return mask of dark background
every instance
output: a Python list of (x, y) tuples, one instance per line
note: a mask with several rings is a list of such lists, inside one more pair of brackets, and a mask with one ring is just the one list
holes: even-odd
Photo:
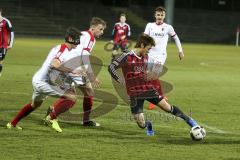
[[(138, 34), (144, 31), (147, 22), (151, 22), (154, 21), (154, 9), (160, 5), (164, 5), (164, 0), (109, 0), (80, 0), (43, 0), (39, 1), (25, 0), (1, 0), (0, 6), (3, 10), (3, 16), (7, 17), (12, 23), (16, 36), (47, 37), (51, 38), (56, 37), (62, 37), (65, 30), (68, 26), (74, 26), (82, 30), (88, 30), (90, 18), (96, 16), (103, 18), (107, 23), (107, 28), (104, 35), (104, 39), (111, 39), (111, 34), (114, 23), (118, 21), (120, 12), (125, 12), (127, 15), (127, 23), (130, 23), (132, 34), (132, 39), (135, 39)], [(216, 43), (234, 44), (235, 42), (236, 29), (240, 24), (240, 0), (175, 0), (173, 27), (183, 42)]]

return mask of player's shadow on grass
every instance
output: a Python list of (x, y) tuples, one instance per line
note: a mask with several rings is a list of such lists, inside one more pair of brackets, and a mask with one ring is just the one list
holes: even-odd
[(226, 138), (226, 134), (223, 139), (223, 137), (218, 139), (219, 138), (215, 138), (211, 137), (210, 138), (206, 137), (204, 140), (200, 141), (192, 141), (189, 136), (189, 138), (185, 138), (169, 139), (165, 140), (167, 144), (168, 143), (176, 145), (200, 145), (198, 144), (205, 145), (215, 144), (219, 145), (224, 144), (224, 145), (233, 144), (240, 144), (240, 140), (235, 140)]

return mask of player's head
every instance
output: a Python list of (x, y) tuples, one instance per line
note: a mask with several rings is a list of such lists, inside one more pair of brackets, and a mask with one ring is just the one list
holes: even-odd
[(71, 49), (72, 48), (75, 48), (79, 43), (80, 45), (80, 31), (77, 29), (73, 27), (69, 27), (66, 31), (65, 36), (65, 42), (69, 44), (70, 44)]
[(166, 9), (164, 7), (160, 6), (156, 8), (155, 11), (155, 18), (157, 23), (163, 23), (164, 19), (165, 19)]
[(106, 22), (102, 19), (97, 17), (93, 17), (90, 23), (90, 30), (93, 34), (94, 36), (98, 38), (99, 37), (103, 34), (104, 30), (106, 27)]
[(143, 55), (147, 53), (148, 53), (149, 50), (154, 46), (155, 46), (155, 42), (153, 38), (146, 34), (142, 33), (138, 38), (136, 43), (135, 48), (140, 48), (140, 53)]
[(125, 13), (121, 13), (120, 16), (120, 21), (121, 23), (125, 23), (126, 21), (126, 14)]

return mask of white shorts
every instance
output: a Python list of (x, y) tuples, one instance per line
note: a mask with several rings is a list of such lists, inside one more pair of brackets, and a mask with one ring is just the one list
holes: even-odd
[(164, 65), (167, 58), (167, 53), (157, 54), (151, 55), (154, 53), (149, 53), (148, 56), (149, 56), (148, 61), (150, 63), (162, 63), (160, 64)]
[(88, 78), (84, 76), (70, 76), (74, 84), (78, 86), (79, 85), (84, 85), (88, 82)]
[(33, 91), (32, 100), (35, 101), (41, 101), (47, 98), (47, 96), (58, 97), (60, 97), (64, 95), (65, 91), (65, 90), (62, 89), (58, 86), (54, 86), (49, 84), (49, 83), (42, 81), (33, 81), (32, 83), (33, 87)]
[(153, 73), (154, 74), (161, 75), (159, 74), (163, 71), (163, 67), (166, 59), (166, 55), (164, 58), (164, 56), (161, 56), (157, 57), (149, 57), (148, 60), (148, 71)]

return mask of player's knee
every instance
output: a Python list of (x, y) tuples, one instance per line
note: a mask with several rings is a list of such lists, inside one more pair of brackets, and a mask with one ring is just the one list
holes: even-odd
[(158, 103), (158, 107), (159, 107), (163, 110), (169, 113), (170, 111), (171, 113), (171, 105), (164, 99), (163, 99)]
[(70, 94), (66, 96), (66, 99), (70, 100), (74, 102), (78, 101), (77, 100), (77, 96), (72, 94)]
[(35, 109), (39, 107), (40, 107), (43, 102), (44, 101), (33, 101), (31, 104), (32, 108)]
[(87, 88), (86, 90), (86, 94), (85, 92), (84, 97), (93, 97), (94, 96), (94, 92), (93, 88)]

